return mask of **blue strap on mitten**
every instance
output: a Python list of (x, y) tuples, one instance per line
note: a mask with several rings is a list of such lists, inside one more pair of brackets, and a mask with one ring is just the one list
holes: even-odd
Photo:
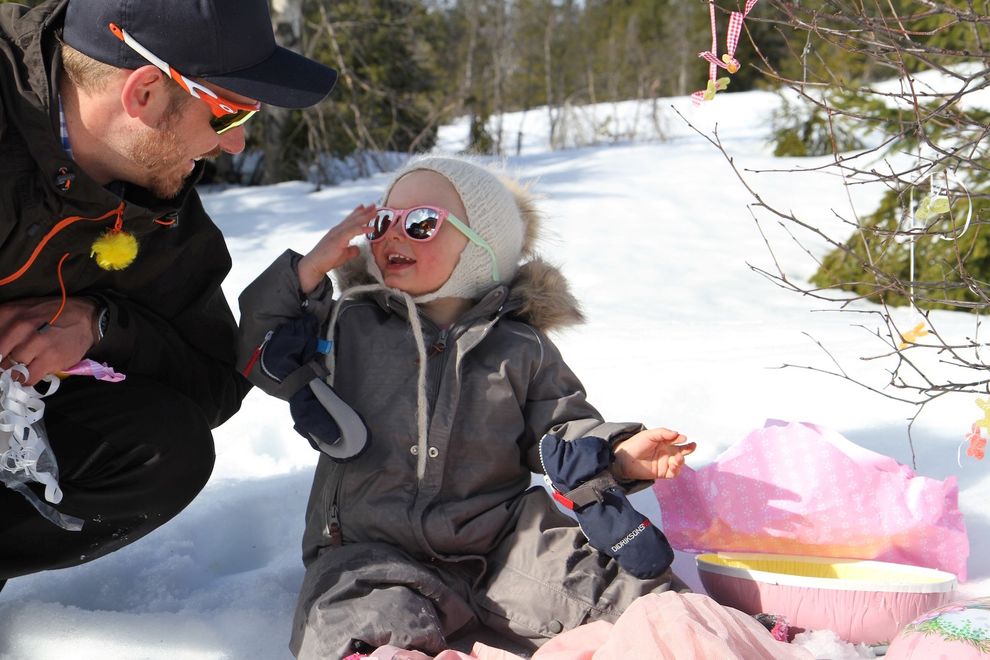
[[(303, 380), (299, 381), (301, 387), (289, 397), (290, 413), (294, 422), (294, 429), (316, 449), (338, 462), (345, 462), (358, 457), (367, 448), (367, 429), (357, 413), (339, 398), (324, 380), (313, 372), (308, 375), (303, 371)], [(301, 368), (320, 358), (325, 351), (319, 338), (319, 323), (312, 314), (306, 313), (297, 318), (286, 322), (273, 331), (264, 344), (259, 361), (262, 372), (280, 382), (300, 372)]]
[(653, 578), (667, 570), (674, 558), (673, 550), (663, 533), (654, 526), (648, 518), (634, 509), (622, 488), (608, 469), (613, 461), (611, 446), (606, 440), (593, 437), (583, 437), (570, 442), (548, 433), (540, 440), (540, 454), (547, 481), (551, 488), (554, 499), (573, 512), (583, 532), (592, 546), (607, 555), (615, 558), (622, 568), (640, 578)]

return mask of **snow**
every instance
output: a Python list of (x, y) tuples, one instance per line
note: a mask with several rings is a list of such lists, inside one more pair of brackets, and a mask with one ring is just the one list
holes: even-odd
[[(859, 358), (884, 351), (868, 329), (875, 316), (825, 310), (824, 304), (779, 288), (750, 268), (773, 269), (773, 261), (754, 218), (758, 218), (789, 278), (808, 278), (815, 265), (766, 212), (748, 207), (753, 201), (719, 151), (686, 122), (710, 135), (714, 127), (738, 169), (768, 203), (835, 231), (843, 231), (834, 214), (869, 213), (883, 191), (864, 185), (847, 192), (836, 176), (809, 171), (824, 161), (774, 158), (766, 137), (777, 96), (764, 92), (721, 94), (697, 109), (686, 99), (660, 99), (657, 104), (609, 104), (569, 113), (571, 148), (547, 148), (547, 114), (537, 111), (504, 117), (505, 144), (514, 144), (521, 125), (520, 153), (507, 158), (507, 168), (534, 184), (547, 216), (543, 254), (563, 268), (587, 314), (588, 324), (555, 337), (565, 357), (586, 384), (590, 399), (608, 419), (676, 428), (700, 444), (689, 463), (701, 467), (768, 418), (813, 422), (836, 429), (857, 443), (912, 465), (906, 420), (915, 410), (841, 379), (782, 364), (832, 367), (819, 341), (852, 376), (882, 388), (889, 364)], [(304, 509), (316, 456), (292, 428), (286, 404), (254, 390), (236, 416), (216, 431), (217, 467), (205, 491), (180, 515), (147, 537), (111, 555), (83, 566), (11, 580), (0, 595), (0, 658), (13, 660), (69, 658), (288, 660), (287, 641), (296, 592), (303, 576), (299, 552)], [(274, 258), (288, 247), (303, 251), (358, 203), (377, 200), (388, 178), (387, 173), (317, 191), (304, 182), (207, 192), (203, 201), (227, 237), (235, 265), (224, 286), (234, 309), (238, 293)], [(990, 523), (982, 508), (990, 487), (986, 466), (958, 453), (970, 424), (981, 416), (971, 396), (944, 397), (921, 414), (912, 431), (918, 474), (939, 479), (956, 476), (973, 549), (990, 535)], [(990, 554), (973, 552), (968, 564), (970, 581), (960, 586), (960, 597), (990, 595)], [(942, 311), (933, 316), (947, 342), (974, 335), (974, 316)], [(442, 149), (461, 149), (468, 126), (455, 122), (440, 133)], [(691, 556), (679, 554), (674, 569), (696, 589), (701, 589)], [(648, 490), (634, 502), (659, 522), (660, 514)], [(801, 236), (816, 255), (826, 250), (822, 240)], [(909, 311), (897, 320), (909, 328)]]

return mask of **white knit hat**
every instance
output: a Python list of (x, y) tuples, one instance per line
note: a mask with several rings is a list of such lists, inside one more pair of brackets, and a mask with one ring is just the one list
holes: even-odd
[[(459, 196), (467, 213), (467, 218), (460, 218), (487, 242), (495, 254), (500, 283), (509, 283), (517, 271), (523, 248), (525, 233), (524, 222), (514, 194), (496, 174), (474, 161), (463, 157), (443, 156), (427, 156), (411, 160), (398, 172), (384, 193), (383, 200), (387, 200), (393, 186), (404, 175), (417, 170), (426, 170), (438, 173), (450, 182)], [(496, 284), (492, 276), (492, 258), (486, 250), (469, 240), (461, 254), (459, 261), (447, 281), (437, 290), (414, 298), (415, 302), (420, 303), (447, 297), (477, 299)], [(383, 282), (383, 276), (372, 258), (366, 260), (369, 273), (379, 282)]]

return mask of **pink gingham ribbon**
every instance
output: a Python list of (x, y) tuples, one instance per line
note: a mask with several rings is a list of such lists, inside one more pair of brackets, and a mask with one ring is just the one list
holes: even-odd
[(730, 74), (738, 71), (740, 64), (735, 57), (735, 53), (745, 18), (759, 0), (746, 0), (743, 12), (731, 12), (726, 40), (726, 52), (720, 59), (717, 53), (717, 30), (714, 0), (709, 1), (712, 44), (710, 51), (700, 51), (697, 55), (709, 63), (709, 78), (708, 89), (694, 92), (691, 96), (692, 102), (696, 105), (713, 97), (714, 93), (718, 88), (716, 84), (716, 74), (718, 68), (726, 69)]

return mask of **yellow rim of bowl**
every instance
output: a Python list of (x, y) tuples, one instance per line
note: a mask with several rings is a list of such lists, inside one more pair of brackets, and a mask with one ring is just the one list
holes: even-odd
[(928, 593), (952, 592), (957, 586), (956, 577), (950, 573), (930, 568), (870, 560), (750, 553), (708, 553), (697, 556), (696, 561), (699, 571), (779, 585), (853, 591), (866, 591)]

